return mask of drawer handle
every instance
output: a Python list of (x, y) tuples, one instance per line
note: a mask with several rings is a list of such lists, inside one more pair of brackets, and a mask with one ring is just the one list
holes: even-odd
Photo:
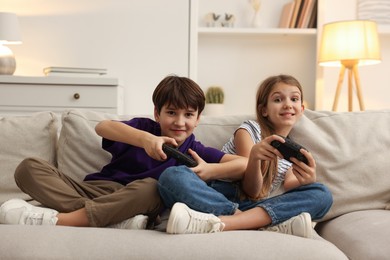
[(75, 100), (76, 98), (76, 100), (80, 98), (80, 94), (79, 93), (75, 93), (73, 96)]

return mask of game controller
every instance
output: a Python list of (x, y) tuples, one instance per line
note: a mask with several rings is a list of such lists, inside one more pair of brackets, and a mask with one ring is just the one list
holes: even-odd
[(166, 144), (163, 144), (162, 148), (164, 152), (166, 155), (175, 159), (179, 162), (189, 167), (194, 167), (198, 165), (198, 163), (188, 155), (184, 154), (177, 149), (173, 147)]
[(274, 147), (283, 155), (283, 158), (291, 162), (290, 158), (293, 157), (305, 163), (305, 164), (309, 164), (307, 159), (300, 151), (303, 147), (303, 149), (308, 150), (307, 149), (291, 140), (291, 139), (283, 137), (285, 141), (284, 143), (281, 142), (277, 140), (272, 141), (271, 144)]

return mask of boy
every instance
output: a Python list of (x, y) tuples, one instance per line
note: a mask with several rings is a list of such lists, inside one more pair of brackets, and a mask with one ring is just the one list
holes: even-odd
[(188, 78), (175, 76), (168, 76), (160, 82), (153, 93), (154, 113), (155, 121), (145, 118), (135, 118), (131, 120), (122, 122), (107, 120), (100, 122), (95, 129), (98, 135), (103, 136), (102, 147), (113, 155), (111, 162), (102, 168), (100, 172), (87, 175), (83, 182), (77, 182), (44, 161), (36, 158), (28, 158), (21, 162), (15, 172), (15, 180), (20, 189), (47, 208), (35, 207), (20, 199), (13, 199), (6, 202), (0, 207), (0, 224), (52, 225), (105, 227), (106, 226), (128, 229), (144, 229), (147, 225), (153, 223), (163, 207), (157, 188), (157, 181), (161, 173), (168, 167), (180, 164), (173, 159), (169, 159), (162, 149), (164, 143), (179, 147), (180, 151), (185, 152), (189, 149), (197, 152), (207, 163), (198, 157), (199, 166), (192, 169), (199, 174), (206, 175), (224, 173), (231, 175), (234, 171), (238, 176), (244, 172), (246, 165), (246, 159), (238, 156), (225, 154), (213, 148), (209, 148), (196, 141), (193, 132), (200, 119), (200, 115), (205, 105), (204, 93), (196, 83)]

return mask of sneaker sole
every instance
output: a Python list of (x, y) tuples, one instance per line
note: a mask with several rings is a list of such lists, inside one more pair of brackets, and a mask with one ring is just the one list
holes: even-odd
[[(22, 208), (26, 208), (29, 210), (31, 210), (32, 206), (23, 200), (19, 199), (10, 199), (2, 204), (0, 207), (0, 223), (4, 224), (8, 224), (8, 221), (6, 221), (7, 216), (6, 215), (9, 211), (10, 210)], [(15, 205), (19, 205), (17, 207), (13, 206)]]
[(181, 211), (183, 209), (187, 209), (187, 207), (185, 204), (179, 203), (175, 203), (171, 210), (170, 216), (169, 216), (167, 225), (166, 232), (170, 234), (178, 234), (178, 233), (175, 229), (174, 231), (175, 223), (178, 221), (179, 217), (176, 212), (179, 211)]
[(302, 237), (307, 238), (312, 238), (313, 230), (311, 217), (312, 216), (308, 213), (305, 212), (301, 214), (301, 218), (302, 216), (304, 219), (304, 223), (307, 225), (304, 228), (304, 233)]
[(148, 220), (148, 216), (140, 215), (136, 215), (138, 216), (135, 216), (133, 221), (135, 224), (136, 225), (131, 225), (131, 229), (146, 229), (147, 224)]
[[(28, 210), (32, 210), (33, 209), (38, 212), (44, 212), (48, 209), (40, 206), (35, 206), (22, 199), (10, 199), (2, 204), (0, 208), (1, 212), (4, 209), (9, 210), (9, 205), (11, 205), (11, 209), (19, 208), (24, 207), (28, 209)], [(13, 205), (17, 203), (18, 207), (14, 207)]]
[(18, 205), (23, 204), (23, 206), (28, 207), (32, 206), (33, 205), (29, 204), (23, 200), (21, 199), (11, 199), (5, 202), (1, 205), (0, 209), (8, 209), (8, 207), (9, 205), (18, 204)]
[(142, 215), (137, 215), (130, 219), (127, 219), (127, 221), (123, 221), (119, 223), (107, 226), (110, 228), (121, 229), (133, 230), (137, 230), (146, 229), (148, 221), (148, 216)]

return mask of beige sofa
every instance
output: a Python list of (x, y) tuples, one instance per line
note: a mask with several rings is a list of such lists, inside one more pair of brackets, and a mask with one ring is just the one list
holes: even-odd
[[(320, 236), (310, 239), (264, 231), (234, 231), (211, 234), (183, 235), (169, 235), (164, 232), (164, 223), (153, 230), (122, 230), (106, 228), (90, 228), (0, 225), (0, 259), (301, 259), (386, 259), (390, 254), (390, 249), (387, 245), (390, 234), (390, 213), (386, 208), (390, 207), (390, 178), (388, 174), (390, 167), (389, 153), (390, 141), (390, 111), (374, 111), (349, 113), (316, 112), (307, 110), (303, 118), (291, 134), (292, 137), (310, 150), (317, 160), (318, 180), (328, 185), (334, 196), (334, 204), (330, 211), (316, 227)], [(109, 154), (100, 149), (101, 139), (94, 133), (94, 127), (101, 119), (127, 119), (132, 116), (121, 116), (92, 111), (72, 110), (63, 113), (62, 117), (50, 112), (42, 112), (27, 116), (0, 117), (0, 203), (15, 197), (31, 199), (18, 189), (14, 182), (13, 173), (16, 166), (24, 157), (37, 156), (47, 160), (58, 166), (61, 170), (73, 177), (81, 180), (86, 173), (96, 171), (110, 159)], [(242, 116), (204, 116), (196, 130), (197, 139), (208, 145), (220, 148), (228, 139), (240, 123), (254, 115)]]

